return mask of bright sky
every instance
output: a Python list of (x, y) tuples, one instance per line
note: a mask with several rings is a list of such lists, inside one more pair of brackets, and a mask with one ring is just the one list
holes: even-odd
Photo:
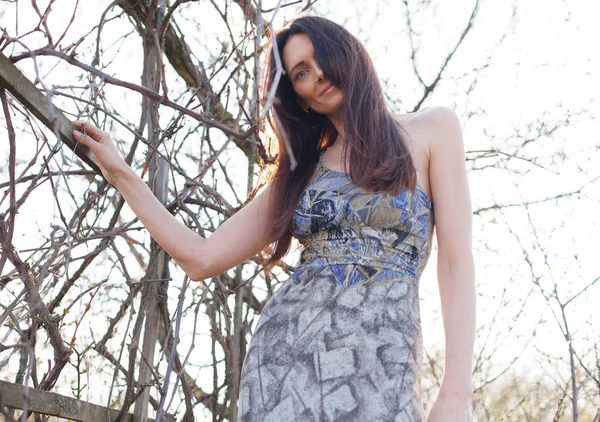
[[(463, 121), (466, 150), (471, 151), (495, 149), (537, 161), (541, 169), (528, 161), (512, 159), (495, 169), (471, 170), (470, 179), (474, 210), (497, 204), (533, 201), (577, 189), (600, 175), (597, 168), (600, 126), (592, 117), (600, 115), (599, 49), (593, 47), (600, 36), (597, 18), (600, 14), (600, 3), (592, 0), (530, 0), (526, 2), (483, 1), (474, 28), (451, 63), (440, 85), (425, 105), (448, 105), (455, 109)], [(530, 206), (531, 221), (521, 207), (508, 209), (502, 213), (483, 213), (474, 217), (474, 243), (479, 291), (479, 327), (499, 316), (490, 336), (499, 348), (496, 358), (501, 370), (501, 362), (510, 360), (527, 340), (540, 317), (547, 321), (539, 326), (537, 336), (523, 358), (524, 365), (542, 361), (534, 346), (566, 358), (566, 343), (559, 335), (551, 314), (537, 291), (527, 302), (523, 315), (512, 329), (509, 321), (534, 285), (522, 251), (511, 230), (520, 236), (543, 286), (557, 282), (560, 296), (575, 292), (598, 276), (597, 246), (600, 241), (598, 223), (600, 195), (597, 182), (586, 187), (578, 197)], [(387, 83), (387, 93), (401, 111), (407, 111), (420, 98), (422, 90), (407, 59), (410, 54), (403, 1), (384, 2), (335, 0), (317, 3), (322, 10), (332, 10), (328, 17), (344, 25), (366, 43), (382, 79)], [(448, 51), (453, 48), (470, 15), (474, 0), (438, 2), (438, 8), (426, 7), (412, 22), (419, 35), (418, 65), (425, 81), (431, 82)], [(436, 283), (434, 250), (421, 284), (424, 339), (429, 351), (444, 346)], [(576, 345), (585, 345), (585, 336), (598, 338), (600, 312), (592, 299), (600, 293), (597, 285), (567, 310)], [(123, 41), (117, 59), (107, 69), (121, 79), (139, 83), (141, 51), (136, 33)], [(40, 218), (38, 207), (21, 210), (19, 231), (21, 248), (58, 220), (56, 206), (47, 218)], [(220, 50), (211, 34), (218, 29), (195, 31), (183, 16), (177, 22), (183, 28), (189, 43), (196, 46), (195, 55), (203, 58)], [(69, 72), (54, 72), (49, 59), (42, 73), (45, 85), (84, 85), (82, 81), (74, 82)], [(112, 59), (111, 37), (117, 40), (132, 27), (122, 21), (112, 22), (104, 35), (105, 60)], [(74, 2), (58, 0), (50, 22), (62, 29), (67, 25)], [(0, 5), (0, 25), (15, 35), (15, 3)], [(125, 90), (108, 87), (131, 109), (131, 121), (139, 114), (139, 97)], [(110, 1), (81, 2), (80, 16), (93, 16), (93, 24)], [(19, 5), (19, 34), (29, 30), (33, 21), (29, 5)], [(86, 33), (86, 19), (77, 19), (64, 42), (65, 46)], [(516, 150), (523, 140), (554, 126), (560, 126), (554, 134)], [(195, 7), (207, 16), (202, 22), (221, 22), (206, 2)], [(295, 15), (291, 7), (280, 12), (275, 26)], [(492, 158), (468, 163), (478, 169), (499, 160)], [(197, 337), (196, 350), (208, 350), (208, 337)], [(42, 38), (34, 35), (27, 38), (28, 46), (42, 47)], [(53, 203), (50, 191), (36, 193), (42, 203)], [(540, 245), (533, 244), (533, 226), (538, 233)], [(85, 52), (79, 59), (90, 64), (92, 56)], [(30, 73), (30, 60), (18, 64)], [(27, 154), (27, 145), (18, 145), (24, 158)], [(262, 1), (265, 8), (274, 6), (276, 1)], [(2, 161), (2, 183), (8, 178)], [(2, 123), (0, 139), (6, 139), (6, 132)], [(412, 11), (418, 7), (416, 2), (408, 2)], [(517, 7), (516, 20), (513, 24), (513, 7)], [(238, 191), (244, 192), (242, 175)], [(476, 87), (466, 95), (476, 78)], [(505, 32), (506, 39), (496, 47)], [(486, 339), (478, 338), (480, 348)], [(568, 114), (575, 113), (565, 125)], [(6, 141), (0, 143), (6, 152)]]

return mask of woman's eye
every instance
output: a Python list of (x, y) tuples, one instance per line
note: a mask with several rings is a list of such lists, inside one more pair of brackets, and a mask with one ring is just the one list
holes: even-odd
[(303, 70), (297, 73), (295, 78), (296, 80), (300, 79), (306, 75), (307, 71)]

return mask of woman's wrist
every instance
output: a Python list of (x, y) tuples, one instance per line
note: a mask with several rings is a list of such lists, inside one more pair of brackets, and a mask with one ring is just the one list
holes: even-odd
[(139, 178), (139, 177), (132, 168), (123, 161), (122, 165), (118, 171), (114, 171), (111, 175), (111, 184), (120, 191), (125, 187), (131, 184), (131, 182)]
[(458, 382), (448, 381), (444, 380), (441, 385), (439, 391), (438, 396), (459, 399), (466, 399), (471, 400), (473, 396), (473, 387), (472, 383), (464, 382)]

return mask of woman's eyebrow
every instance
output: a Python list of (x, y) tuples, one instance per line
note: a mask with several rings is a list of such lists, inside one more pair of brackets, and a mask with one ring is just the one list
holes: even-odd
[(289, 74), (293, 73), (294, 70), (298, 67), (306, 63), (304, 60), (301, 60), (301, 61), (297, 63), (297, 64), (292, 67), (289, 73)]

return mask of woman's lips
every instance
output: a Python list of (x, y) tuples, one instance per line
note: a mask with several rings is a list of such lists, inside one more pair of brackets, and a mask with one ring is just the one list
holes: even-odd
[(334, 87), (334, 85), (332, 84), (330, 84), (321, 92), (320, 96), (322, 96), (332, 91)]

